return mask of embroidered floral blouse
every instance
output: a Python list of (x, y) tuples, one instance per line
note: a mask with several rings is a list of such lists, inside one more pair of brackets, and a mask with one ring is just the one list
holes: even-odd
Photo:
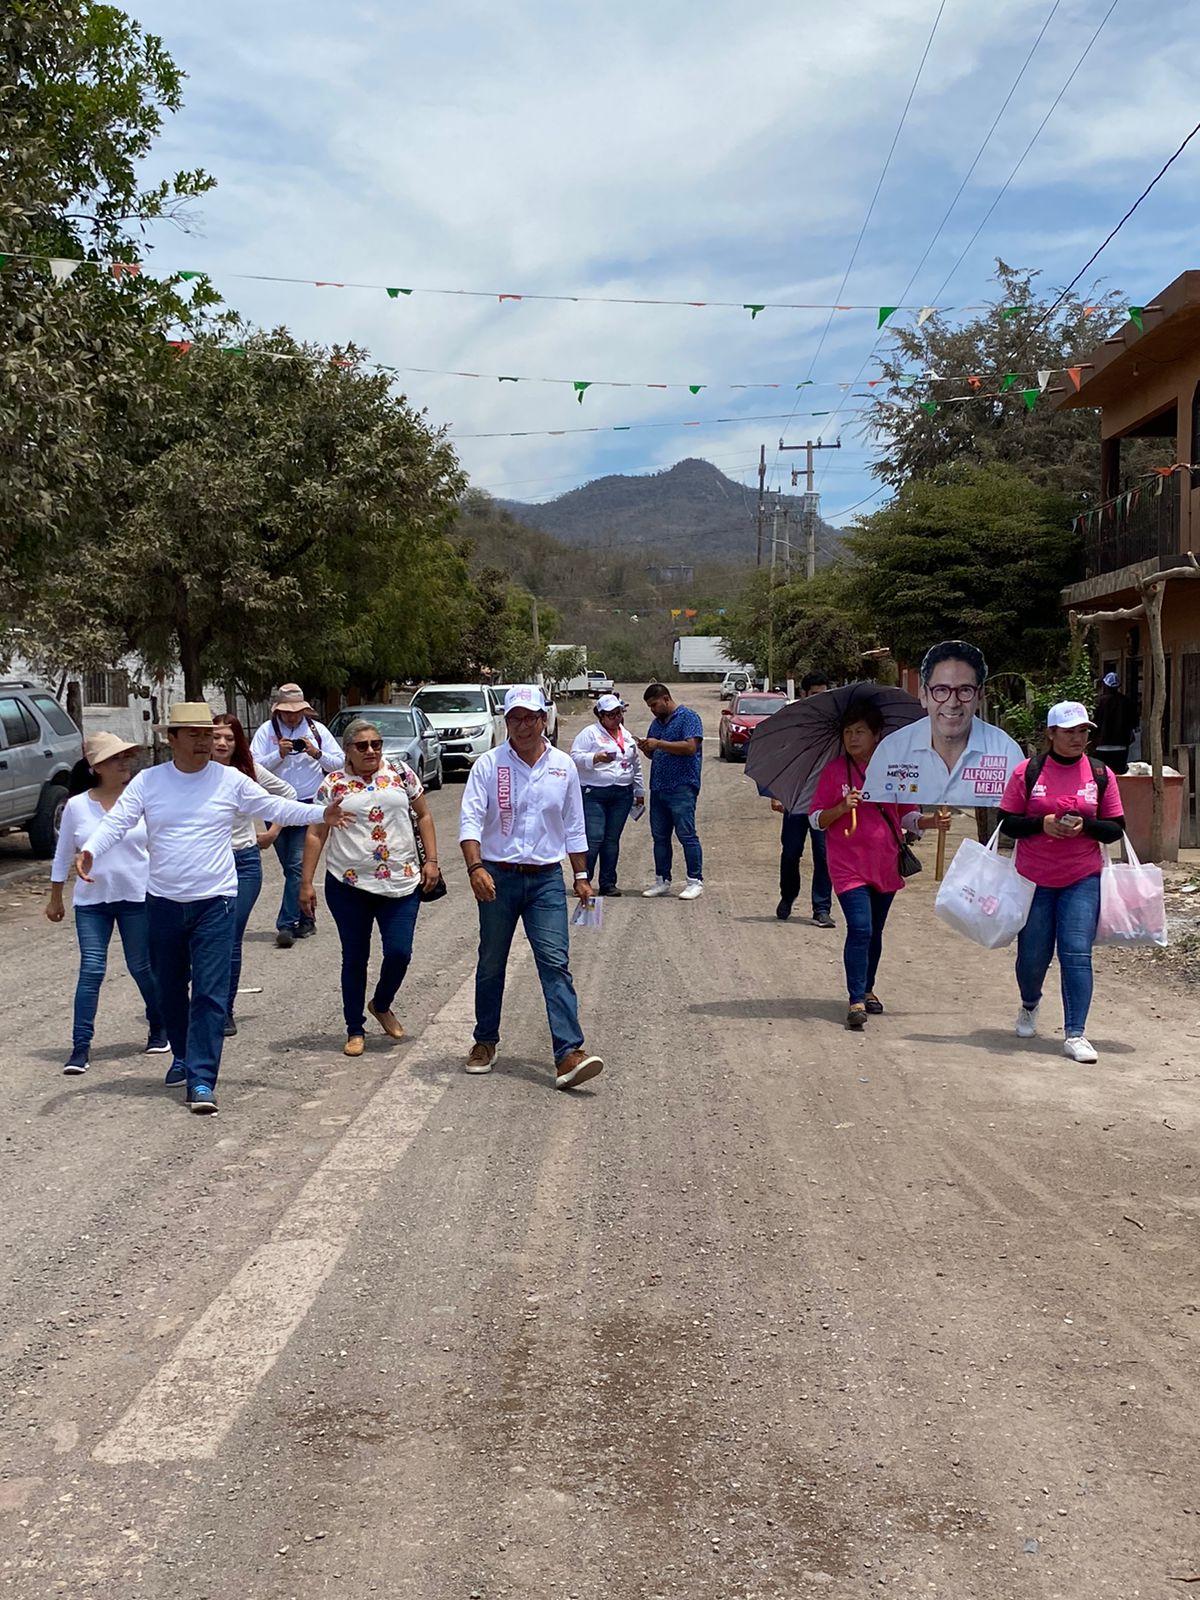
[(347, 828), (329, 831), (325, 868), (344, 884), (374, 893), (403, 898), (417, 890), (420, 876), (411, 803), (424, 792), (417, 775), (403, 762), (384, 763), (368, 781), (344, 769), (327, 774), (313, 803), (324, 805), (340, 799), (357, 815)]

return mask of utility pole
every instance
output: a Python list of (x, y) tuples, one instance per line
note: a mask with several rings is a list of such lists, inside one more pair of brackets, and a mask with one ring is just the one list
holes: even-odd
[[(802, 445), (787, 446), (781, 437), (779, 444), (779, 451), (806, 450), (806, 488), (802, 504), (802, 518), (805, 535), (806, 563), (806, 577), (810, 582), (816, 573), (816, 529), (819, 516), (819, 495), (814, 488), (814, 451), (825, 449), (840, 449), (840, 440), (829, 445), (821, 441), (807, 441)], [(791, 475), (793, 488), (797, 482), (800, 469), (793, 469)]]
[(765, 443), (760, 445), (760, 456), (758, 473), (759, 481), (756, 522), (757, 528), (757, 543), (756, 568), (761, 568), (762, 559), (764, 504), (766, 466)]

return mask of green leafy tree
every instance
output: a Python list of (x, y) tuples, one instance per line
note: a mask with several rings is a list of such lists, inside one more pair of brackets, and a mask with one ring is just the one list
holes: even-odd
[[(1048, 387), (1070, 387), (1064, 369), (1077, 365), (1128, 318), (1126, 304), (1116, 292), (1093, 290), (1086, 299), (1072, 294), (1047, 318), (1058, 296), (1039, 287), (1039, 272), (1015, 269), (997, 261), (995, 300), (984, 313), (964, 323), (935, 316), (921, 326), (898, 324), (880, 367), (886, 383), (875, 386), (867, 420), (879, 452), (871, 470), (893, 488), (960, 462), (1014, 467), (1040, 487), (1072, 495), (1082, 504), (1099, 497), (1099, 423), (1092, 410), (1058, 411), (1049, 394), (1038, 394), (1030, 411), (1022, 394), (1038, 388), (1038, 371), (1054, 371)], [(1130, 441), (1125, 464), (1135, 474), (1172, 459), (1157, 442)], [(926, 381), (929, 373), (946, 375), (942, 381)]]
[(818, 574), (813, 580), (772, 585), (768, 572), (756, 573), (724, 620), (727, 651), (735, 660), (753, 663), (760, 673), (773, 666), (776, 679), (817, 669), (827, 671), (832, 678), (854, 680), (864, 675), (863, 652), (875, 643), (874, 630), (851, 603), (848, 577), (843, 569), (834, 568)]
[(958, 636), (982, 648), (993, 669), (1040, 672), (1061, 657), (1067, 639), (1059, 601), (1059, 590), (1079, 576), (1080, 544), (1067, 498), (1042, 487), (1008, 467), (960, 465), (906, 481), (891, 504), (862, 520), (847, 541), (855, 561), (849, 593), (854, 610), (900, 661), (916, 663), (931, 643)]

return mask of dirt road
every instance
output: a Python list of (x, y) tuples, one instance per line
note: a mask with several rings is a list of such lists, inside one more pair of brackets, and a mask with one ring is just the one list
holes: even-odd
[[(1103, 1055), (1094, 1069), (1067, 1063), (1056, 1038), (1016, 1042), (1010, 953), (975, 950), (933, 920), (931, 869), (909, 886), (896, 910), (879, 987), (889, 1009), (862, 1038), (844, 1032), (839, 934), (774, 920), (777, 825), (740, 770), (708, 760), (700, 817), (709, 890), (699, 902), (610, 900), (604, 930), (572, 935), (585, 1025), (609, 1070), (577, 1095), (551, 1092), (544, 1013), (526, 954), (511, 975), (500, 1070), (479, 1080), (458, 1071), (470, 1037), (474, 910), (459, 870), (449, 899), (421, 910), (415, 963), (399, 1007), (412, 1038), (395, 1048), (377, 1033), (360, 1062), (342, 1058), (333, 929), (285, 953), (273, 949), (274, 879), (260, 901), (247, 951), (241, 1034), (226, 1049), (219, 1118), (189, 1118), (141, 1045), (135, 989), (115, 956), (87, 1077), (62, 1078), (76, 952), (68, 926), (50, 927), (30, 886), (0, 895), (0, 1061), (3, 1065), (0, 1584), (12, 1594), (247, 1600), (567, 1596), (726, 1600), (890, 1594), (972, 1600), (1180, 1595), (1200, 1572), (1200, 1283), (1200, 1027), (1145, 976), (1101, 968), (1091, 1036)], [(621, 882), (639, 888), (650, 870), (646, 823), (628, 829)], [(433, 797), (447, 862), (460, 788)], [(716, 690), (690, 692), (715, 751)]]

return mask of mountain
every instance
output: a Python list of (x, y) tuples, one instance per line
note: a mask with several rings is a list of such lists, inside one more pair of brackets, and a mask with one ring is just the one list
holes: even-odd
[[(691, 457), (653, 475), (607, 475), (544, 503), (498, 502), (521, 521), (568, 544), (600, 550), (644, 550), (648, 556), (671, 561), (754, 562), (756, 549), (756, 491), (725, 476), (713, 464)], [(793, 546), (793, 565), (803, 564), (800, 496), (779, 496), (780, 507), (787, 510), (786, 527)], [(817, 531), (818, 566), (826, 566), (840, 552), (840, 531), (819, 520)], [(764, 528), (764, 563), (770, 556), (771, 516), (768, 511)], [(785, 532), (781, 515), (780, 537)]]

